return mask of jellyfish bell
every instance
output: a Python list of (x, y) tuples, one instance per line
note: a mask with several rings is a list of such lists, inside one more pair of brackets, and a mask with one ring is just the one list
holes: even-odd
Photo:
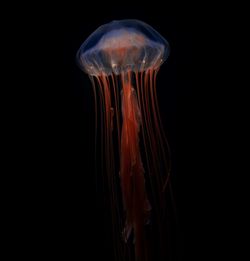
[(146, 23), (138, 20), (123, 20), (119, 21), (113, 21), (107, 24), (101, 26), (89, 36), (85, 42), (81, 46), (77, 54), (77, 60), (81, 69), (90, 75), (96, 76), (102, 74), (109, 75), (113, 73), (117, 75), (125, 71), (141, 72), (150, 69), (157, 69), (167, 58), (169, 54), (169, 45), (166, 39), (163, 38), (159, 33)]
[[(112, 222), (123, 236), (123, 242), (129, 243), (129, 238), (133, 235), (135, 257), (136, 261), (150, 260), (147, 245), (146, 238), (154, 240), (152, 236), (148, 236), (144, 228), (150, 221), (151, 211), (155, 216), (154, 220), (157, 220), (158, 231), (162, 231), (161, 224), (164, 201), (163, 191), (166, 186), (169, 175), (170, 166), (168, 145), (161, 122), (156, 90), (156, 75), (161, 65), (167, 58), (169, 54), (169, 43), (157, 31), (147, 24), (138, 20), (123, 20), (111, 22), (101, 26), (93, 33), (87, 39), (81, 46), (77, 53), (77, 62), (80, 68), (89, 75), (92, 82), (95, 100), (95, 111), (99, 106), (101, 124), (99, 129), (101, 134), (102, 148), (105, 163), (103, 165), (108, 176), (112, 214)], [(119, 155), (119, 163), (115, 165), (115, 158), (114, 154)], [(117, 139), (118, 149), (114, 145), (114, 139)], [(120, 184), (120, 194), (115, 187)], [(120, 242), (116, 235), (114, 242)], [(95, 119), (97, 133), (97, 115)], [(118, 256), (122, 251), (117, 251)], [(117, 204), (123, 204), (121, 208)], [(120, 209), (123, 214), (118, 213)], [(119, 198), (122, 198), (120, 203)]]

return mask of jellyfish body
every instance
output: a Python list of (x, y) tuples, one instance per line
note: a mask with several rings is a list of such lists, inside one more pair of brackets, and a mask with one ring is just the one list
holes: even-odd
[(118, 75), (124, 72), (134, 71), (135, 72), (141, 72), (146, 71), (149, 69), (157, 69), (167, 58), (169, 54), (169, 44), (161, 35), (150, 26), (143, 22), (136, 20), (122, 20), (120, 21), (114, 21), (99, 27), (81, 46), (77, 54), (77, 58), (79, 65), (87, 74), (95, 76), (103, 74), (107, 76), (113, 74)]
[[(149, 222), (152, 202), (154, 207), (160, 209), (162, 205), (162, 194), (164, 183), (168, 175), (169, 162), (166, 153), (167, 144), (161, 124), (156, 94), (156, 75), (161, 65), (167, 58), (169, 54), (169, 44), (161, 35), (150, 26), (143, 22), (136, 20), (122, 20), (112, 22), (99, 27), (82, 45), (77, 54), (77, 60), (79, 67), (89, 75), (93, 85), (96, 107), (99, 100), (100, 102), (101, 114), (100, 118), (102, 122), (101, 130), (104, 150), (106, 171), (111, 184), (110, 188), (113, 201), (118, 202), (114, 192), (113, 174), (119, 177), (122, 197), (122, 202), (124, 213), (122, 235), (126, 243), (133, 231), (136, 260), (148, 260), (144, 226)], [(114, 135), (118, 140), (118, 151), (120, 160), (119, 169), (116, 174), (114, 164)], [(150, 200), (147, 191), (147, 187), (152, 188)], [(147, 176), (148, 187), (145, 183), (145, 175)], [(160, 220), (159, 214), (156, 220)]]

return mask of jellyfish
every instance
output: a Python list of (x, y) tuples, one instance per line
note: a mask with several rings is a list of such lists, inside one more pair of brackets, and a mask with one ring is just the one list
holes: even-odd
[[(164, 208), (164, 192), (168, 182), (170, 170), (169, 149), (168, 143), (163, 130), (157, 98), (156, 83), (156, 77), (160, 67), (169, 55), (169, 44), (160, 34), (149, 25), (140, 20), (125, 20), (113, 21), (103, 25), (93, 32), (81, 46), (77, 53), (77, 62), (79, 66), (89, 77), (92, 83), (94, 95), (96, 115), (95, 120), (96, 128), (101, 134), (101, 144), (105, 169), (110, 186), (110, 190), (113, 212), (114, 224), (118, 224), (118, 232), (119, 236), (115, 237), (117, 241), (121, 240), (125, 245), (130, 244), (134, 249), (134, 256), (136, 261), (150, 260), (148, 248), (150, 235), (147, 235), (146, 227), (151, 221), (152, 211), (155, 216), (154, 221), (159, 224), (158, 230), (161, 234), (160, 224), (162, 219), (161, 213)], [(116, 255), (116, 260), (128, 260), (124, 251), (120, 250)], [(118, 157), (119, 164), (115, 163)], [(118, 183), (119, 189), (115, 188)], [(121, 209), (121, 214), (117, 213)]]

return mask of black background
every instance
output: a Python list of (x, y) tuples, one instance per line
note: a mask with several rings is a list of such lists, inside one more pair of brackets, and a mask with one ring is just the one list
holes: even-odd
[(161, 68), (157, 81), (160, 107), (166, 133), (171, 147), (173, 168), (172, 173), (173, 190), (177, 211), (177, 229), (174, 237), (172, 260), (204, 260), (215, 253), (220, 247), (220, 236), (223, 232), (216, 227), (220, 222), (215, 210), (211, 211), (211, 205), (216, 208), (215, 199), (214, 176), (214, 130), (217, 126), (216, 122), (211, 123), (211, 113), (215, 111), (216, 101), (211, 99), (216, 94), (204, 72), (212, 72), (215, 61), (208, 65), (208, 58), (212, 50), (208, 28), (212, 19), (200, 11), (186, 6), (174, 8), (160, 3), (124, 3), (85, 4), (37, 7), (28, 15), (26, 21), (20, 26), (19, 43), (14, 50), (21, 49), (22, 57), (18, 58), (26, 62), (19, 65), (24, 72), (26, 87), (18, 91), (22, 100), (23, 110), (15, 112), (21, 116), (18, 135), (20, 162), (28, 176), (21, 179), (25, 186), (27, 208), (31, 213), (26, 220), (32, 231), (26, 233), (31, 241), (32, 248), (36, 257), (64, 258), (71, 260), (94, 260), (98, 258), (108, 259), (112, 250), (112, 243), (109, 237), (104, 235), (107, 231), (103, 216), (97, 209), (99, 195), (95, 188), (94, 165), (99, 163), (94, 161), (94, 108), (92, 88), (89, 79), (76, 65), (75, 55), (82, 42), (100, 25), (115, 20), (132, 18), (144, 21), (153, 27), (169, 41), (171, 49), (169, 58)]

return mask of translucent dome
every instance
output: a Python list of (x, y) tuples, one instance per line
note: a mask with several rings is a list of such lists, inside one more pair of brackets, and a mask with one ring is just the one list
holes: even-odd
[(157, 69), (167, 58), (169, 54), (169, 45), (166, 39), (162, 37), (159, 33), (146, 23), (138, 20), (122, 20), (116, 21), (116, 20), (101, 26), (89, 36), (85, 42), (81, 46), (77, 53), (77, 61), (81, 69), (90, 75), (96, 76), (104, 74), (105, 75), (109, 75), (113, 73), (117, 75), (128, 71), (141, 72), (150, 69)]

